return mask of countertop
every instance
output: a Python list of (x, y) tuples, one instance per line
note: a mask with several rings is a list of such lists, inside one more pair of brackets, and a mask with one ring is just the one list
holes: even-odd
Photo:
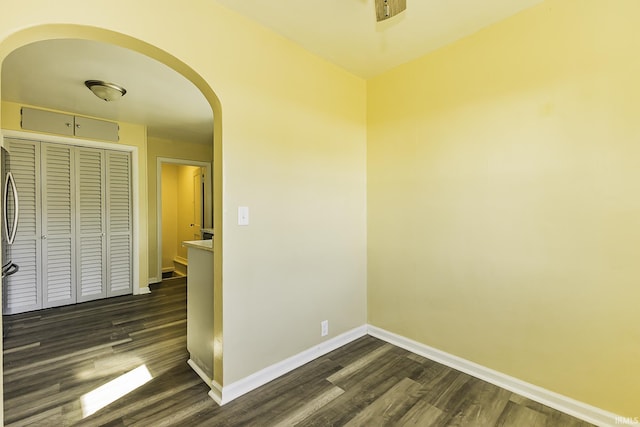
[(212, 248), (213, 240), (195, 240), (191, 241), (183, 241), (181, 246), (199, 249), (211, 252), (213, 252), (213, 246)]

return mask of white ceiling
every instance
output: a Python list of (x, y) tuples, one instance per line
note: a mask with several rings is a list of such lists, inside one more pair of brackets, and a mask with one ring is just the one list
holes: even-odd
[[(108, 119), (148, 125), (148, 136), (211, 144), (213, 119), (211, 108), (197, 88), (183, 77), (159, 62), (130, 50), (99, 42), (71, 39), (60, 39), (39, 42), (25, 46), (11, 53), (2, 64), (2, 100), (11, 101)], [(281, 0), (275, 1), (253, 0), (216, 0), (221, 4), (271, 29), (316, 54), (363, 78), (371, 77), (443, 46), (541, 2), (541, 0), (408, 0), (406, 12), (380, 23), (376, 23), (374, 0)], [(121, 100), (108, 103), (97, 98), (83, 85), (87, 79), (104, 80), (122, 85), (129, 91)]]
[[(125, 48), (93, 41), (73, 39), (56, 39), (30, 44), (14, 51), (3, 62), (2, 75), (2, 100), (49, 108), (107, 119), (147, 125), (148, 136), (176, 140), (210, 144), (212, 140), (213, 113), (206, 99), (194, 85), (182, 76), (158, 61)], [(84, 86), (84, 81), (90, 79), (102, 80), (118, 84), (126, 88), (127, 94), (118, 101), (106, 102), (98, 98)]]
[(407, 0), (407, 11), (380, 23), (376, 23), (374, 0), (279, 0), (275, 1), (255, 0), (216, 0), (221, 4), (246, 16), (273, 30), (318, 55), (361, 77), (368, 78), (416, 58), (515, 14), (538, 3), (543, 0)]

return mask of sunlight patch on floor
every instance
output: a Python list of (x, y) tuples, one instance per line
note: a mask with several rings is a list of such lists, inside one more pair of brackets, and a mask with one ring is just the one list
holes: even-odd
[(137, 368), (83, 395), (80, 399), (84, 418), (89, 416), (145, 384), (153, 378), (147, 367), (143, 364)]
[(109, 356), (96, 359), (91, 366), (75, 374), (76, 378), (83, 381), (94, 380), (98, 380), (102, 378), (109, 377), (126, 369), (132, 369), (140, 366), (145, 363), (140, 357), (124, 354), (110, 354)]

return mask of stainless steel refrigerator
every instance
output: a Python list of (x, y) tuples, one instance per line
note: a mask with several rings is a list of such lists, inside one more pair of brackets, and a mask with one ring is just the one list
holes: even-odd
[(3, 147), (0, 155), (2, 186), (1, 202), (2, 206), (1, 236), (2, 242), (2, 293), (3, 305), (6, 300), (6, 278), (19, 271), (19, 266), (12, 261), (11, 256), (11, 246), (15, 240), (17, 231), (19, 216), (19, 208), (18, 193), (15, 181), (10, 169), (11, 158), (9, 152)]

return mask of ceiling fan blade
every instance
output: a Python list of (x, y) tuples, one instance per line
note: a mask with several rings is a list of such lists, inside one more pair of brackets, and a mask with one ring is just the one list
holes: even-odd
[(400, 13), (406, 9), (406, 0), (375, 0), (376, 16), (378, 22), (385, 20), (394, 16)]

